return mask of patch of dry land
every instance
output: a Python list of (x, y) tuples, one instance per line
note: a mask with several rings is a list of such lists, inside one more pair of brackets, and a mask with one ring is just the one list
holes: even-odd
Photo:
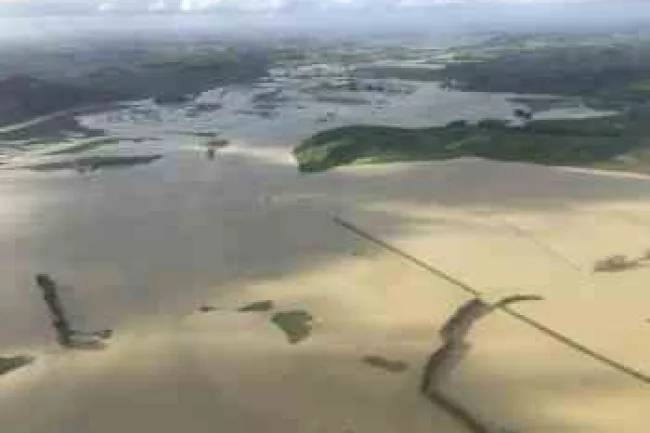
[[(209, 433), (418, 433), (511, 432), (534, 433), (647, 433), (650, 425), (650, 268), (643, 264), (617, 272), (593, 272), (597, 261), (615, 254), (641, 257), (650, 247), (650, 181), (644, 178), (477, 160), (347, 167), (289, 182), (264, 205), (271, 207), (295, 206), (296, 216), (286, 222), (287, 247), (309, 251), (309, 244), (341, 245), (325, 256), (268, 279), (248, 279), (214, 289), (203, 314), (188, 304), (187, 314), (154, 317), (117, 331), (105, 351), (65, 353), (48, 348), (34, 348), (35, 363), (0, 378), (0, 425), (3, 433)], [(433, 396), (421, 394), (423, 371), (431, 355), (452, 342), (437, 332), (460, 307), (479, 296), (484, 314), (454, 339), (453, 358), (439, 360), (446, 367), (434, 372)], [(301, 339), (294, 345), (272, 319), (288, 312), (300, 312)], [(513, 294), (544, 299), (500, 305), (497, 301)], [(262, 300), (267, 307), (245, 312), (237, 310)]]

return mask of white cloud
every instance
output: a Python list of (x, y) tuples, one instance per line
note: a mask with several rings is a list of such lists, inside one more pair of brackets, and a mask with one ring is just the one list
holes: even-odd
[(164, 0), (154, 0), (154, 1), (148, 4), (148, 10), (152, 12), (164, 11), (166, 9), (166, 5)]
[(108, 12), (112, 10), (113, 8), (113, 3), (111, 2), (103, 2), (98, 5), (97, 10), (101, 12)]
[(507, 4), (528, 5), (549, 3), (554, 4), (584, 2), (601, 3), (618, 3), (623, 5), (636, 0), (0, 0), (0, 15), (4, 11), (28, 11), (65, 12), (73, 11), (82, 12), (86, 11), (115, 12), (123, 11), (182, 12), (192, 12), (210, 10), (218, 10), (238, 11), (244, 13), (262, 13), (303, 10), (327, 10), (331, 11), (342, 10), (381, 10), (423, 8), (444, 5), (458, 4), (470, 7), (474, 5), (497, 4)]

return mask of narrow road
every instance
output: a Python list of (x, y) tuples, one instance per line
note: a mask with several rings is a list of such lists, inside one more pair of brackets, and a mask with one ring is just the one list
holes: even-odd
[[(599, 353), (561, 333), (546, 326), (506, 305), (497, 305), (493, 306), (521, 322), (532, 327), (541, 333), (560, 342), (569, 347), (634, 379), (650, 386), (650, 376), (640, 371)], [(338, 217), (334, 217), (332, 221), (351, 232), (411, 262), (417, 266), (450, 283), (467, 293), (481, 299), (481, 293), (474, 288), (441, 270), (378, 238), (358, 227)]]

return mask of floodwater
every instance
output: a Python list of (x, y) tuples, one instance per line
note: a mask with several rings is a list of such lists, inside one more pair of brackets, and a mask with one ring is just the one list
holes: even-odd
[[(313, 79), (285, 79), (250, 87), (218, 88), (201, 96), (200, 102), (223, 104), (223, 109), (189, 114), (187, 106), (159, 107), (147, 101), (115, 111), (84, 116), (84, 125), (106, 129), (109, 136), (144, 138), (94, 149), (87, 154), (163, 154), (163, 159), (148, 165), (80, 174), (74, 171), (39, 173), (24, 171), (0, 171), (0, 269), (3, 279), (0, 309), (0, 347), (38, 345), (50, 339), (48, 319), (33, 280), (35, 273), (48, 273), (65, 286), (64, 295), (74, 320), (83, 327), (120, 329), (129, 323), (151, 317), (192, 311), (206, 296), (244, 279), (271, 278), (337, 257), (346, 246), (335, 240), (324, 240), (316, 233), (324, 218), (338, 210), (336, 197), (292, 197), (288, 187), (305, 180), (296, 170), (289, 150), (317, 130), (358, 123), (410, 126), (442, 125), (456, 119), (479, 120), (487, 117), (511, 119), (514, 105), (507, 100), (513, 96), (454, 92), (441, 89), (435, 83), (419, 84), (415, 93), (354, 93), (366, 102), (353, 104), (316, 101), (321, 91), (308, 88)], [(217, 150), (213, 159), (206, 156), (205, 138), (190, 134), (198, 132), (213, 132), (232, 143), (227, 149)], [(253, 102), (254, 95), (275, 90), (276, 96), (263, 104)], [(348, 97), (351, 92), (333, 92)]]
[(538, 120), (574, 119), (581, 119), (605, 117), (613, 116), (619, 113), (613, 110), (597, 110), (582, 106), (575, 106), (577, 107), (553, 108), (536, 114), (535, 117)]

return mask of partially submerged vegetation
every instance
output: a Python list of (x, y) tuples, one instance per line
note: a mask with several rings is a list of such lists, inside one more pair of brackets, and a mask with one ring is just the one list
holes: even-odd
[(205, 132), (199, 131), (197, 132), (193, 131), (189, 131), (187, 132), (182, 132), (182, 134), (185, 134), (201, 138), (215, 138), (219, 136), (219, 133), (215, 132)]
[[(646, 139), (650, 134), (650, 50), (645, 42), (634, 38), (616, 40), (579, 37), (570, 40), (539, 36), (497, 38), (472, 46), (449, 50), (444, 68), (372, 67), (357, 70), (357, 74), (381, 78), (391, 77), (423, 81), (439, 81), (448, 88), (466, 91), (521, 93), (510, 98), (511, 102), (527, 106), (529, 110), (517, 109), (514, 115), (520, 119), (517, 124), (487, 119), (477, 124), (470, 124), (461, 120), (439, 127), (414, 129), (380, 126), (352, 126), (321, 132), (306, 140), (293, 151), (302, 172), (322, 171), (334, 167), (349, 164), (426, 160), (444, 160), (462, 157), (478, 157), (502, 161), (513, 161), (552, 165), (589, 167), (650, 173), (650, 142)], [(611, 116), (585, 119), (535, 120), (537, 113), (556, 108), (569, 108), (594, 107), (614, 110)], [(456, 61), (459, 56), (472, 61)]]
[[(69, 68), (68, 48), (51, 52), (45, 47), (41, 53), (31, 51), (25, 59), (19, 56), (0, 62), (3, 72), (0, 72), (0, 125), (13, 124), (55, 112), (117, 101), (136, 100), (151, 98), (162, 104), (188, 103), (201, 92), (226, 84), (249, 83), (266, 74), (269, 64), (268, 54), (265, 50), (246, 46), (229, 46), (214, 42), (183, 41), (175, 42), (170, 40), (161, 45), (151, 44), (145, 49), (135, 46), (125, 46), (121, 43), (106, 44), (99, 50), (81, 49), (75, 52), (75, 68)], [(197, 116), (202, 111), (218, 109), (215, 105), (196, 104), (190, 108)], [(49, 60), (39, 68), (31, 65), (32, 59), (41, 54)], [(21, 69), (22, 61), (27, 64)]]
[(190, 107), (186, 109), (185, 115), (191, 118), (200, 116), (201, 114), (213, 112), (222, 109), (223, 105), (220, 103), (196, 103)]
[(609, 272), (607, 273), (620, 272), (638, 268), (642, 266), (647, 265), (650, 260), (650, 249), (640, 256), (635, 258), (631, 258), (626, 255), (618, 254), (609, 256), (596, 262), (594, 266), (594, 272)]
[(525, 105), (528, 109), (534, 113), (545, 111), (558, 108), (571, 108), (580, 106), (582, 102), (580, 98), (571, 98), (547, 96), (548, 97), (541, 96), (537, 97), (529, 96), (516, 96), (508, 99), (512, 103)]
[(136, 155), (134, 156), (93, 156), (81, 157), (69, 160), (47, 162), (30, 165), (25, 168), (35, 171), (47, 171), (70, 170), (76, 170), (81, 172), (92, 171), (105, 168), (124, 168), (138, 165), (149, 164), (163, 157), (160, 155)]
[(351, 126), (321, 132), (306, 140), (293, 151), (301, 172), (316, 172), (347, 164), (426, 160), (446, 160), (463, 157), (478, 157), (502, 161), (526, 162), (549, 165), (593, 167), (644, 172), (650, 172), (650, 147), (645, 135), (649, 131), (643, 115), (636, 116), (637, 110), (627, 114), (600, 119), (532, 121), (522, 126), (513, 126), (497, 120), (486, 120), (475, 124), (459, 121), (440, 127), (412, 129), (407, 128), (376, 126)]
[(359, 68), (355, 71), (355, 75), (360, 78), (383, 79), (396, 79), (409, 81), (424, 82), (441, 81), (441, 74), (439, 69), (433, 68), (418, 67), (398, 66), (370, 66), (368, 67)]
[(337, 104), (348, 105), (367, 105), (372, 104), (370, 100), (360, 97), (350, 96), (339, 94), (317, 94), (314, 98), (317, 102)]
[(227, 147), (229, 144), (229, 140), (225, 139), (214, 139), (207, 141), (205, 144), (206, 147), (215, 149)]
[(67, 146), (58, 148), (44, 153), (51, 156), (70, 154), (81, 153), (101, 147), (105, 145), (118, 143), (120, 139), (108, 137), (100, 137), (77, 142)]
[(267, 312), (273, 309), (275, 305), (272, 300), (265, 300), (263, 301), (256, 301), (239, 308), (238, 311), (241, 312)]
[[(84, 138), (93, 138), (105, 136), (104, 130), (89, 128), (81, 125), (72, 112), (51, 117), (34, 122), (10, 127), (0, 127), (0, 147), (5, 147), (17, 149), (27, 149), (31, 146), (35, 145), (52, 144), (67, 140), (71, 137)], [(93, 110), (79, 110), (78, 114), (83, 114)]]
[(0, 357), (0, 376), (25, 366), (33, 362), (35, 360), (31, 357), (27, 356), (15, 356), (11, 357)]
[(362, 360), (364, 363), (376, 368), (381, 369), (393, 373), (397, 373), (405, 371), (408, 369), (408, 365), (405, 362), (397, 360), (391, 360), (381, 356), (373, 355), (369, 355), (362, 358)]
[(273, 315), (271, 319), (271, 322), (282, 330), (285, 334), (289, 343), (292, 344), (296, 344), (308, 338), (311, 335), (313, 318), (309, 312), (302, 310), (292, 310), (294, 311), (280, 312)]
[(28, 120), (35, 117), (73, 108), (96, 104), (100, 104), (115, 101), (114, 95), (100, 88), (83, 88), (69, 83), (53, 82), (25, 75), (15, 75), (0, 80), (0, 125), (8, 125)]
[(594, 267), (594, 272), (619, 272), (635, 268), (639, 266), (639, 261), (631, 259), (624, 255), (614, 255), (598, 261)]
[(644, 101), (647, 97), (647, 85), (650, 74), (650, 50), (646, 43), (632, 39), (623, 43), (615, 44), (605, 42), (588, 45), (568, 41), (562, 45), (513, 48), (509, 50), (494, 51), (492, 57), (473, 62), (462, 62), (450, 63), (443, 69), (437, 71), (438, 77), (450, 87), (456, 89), (473, 91), (578, 96), (601, 100), (630, 101)]

